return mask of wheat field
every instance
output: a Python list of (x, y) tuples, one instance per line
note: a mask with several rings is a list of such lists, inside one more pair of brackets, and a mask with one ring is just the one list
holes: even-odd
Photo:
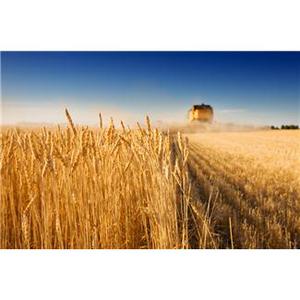
[(110, 126), (104, 127), (100, 114), (98, 128), (75, 125), (69, 112), (66, 110), (67, 127), (29, 129), (21, 128), (3, 128), (1, 132), (1, 157), (0, 248), (19, 249), (154, 249), (225, 248), (300, 248), (299, 151), (299, 131), (290, 132), (284, 131), (196, 133), (192, 134), (171, 133), (152, 128), (148, 116), (143, 124), (131, 129), (123, 124), (116, 125), (111, 118)]
[(69, 123), (68, 128), (43, 129), (4, 129), (1, 136), (1, 179), (0, 248), (69, 249), (87, 249), (138, 248), (157, 249), (198, 248), (213, 247), (214, 243), (202, 206), (191, 199), (191, 186), (187, 169), (188, 149), (187, 144), (180, 134), (172, 136), (152, 128), (148, 117), (145, 125), (133, 130), (124, 126), (123, 121), (117, 129), (112, 120), (107, 129), (103, 127), (101, 115), (99, 121), (99, 129), (80, 126), (75, 126), (67, 109), (66, 116)]

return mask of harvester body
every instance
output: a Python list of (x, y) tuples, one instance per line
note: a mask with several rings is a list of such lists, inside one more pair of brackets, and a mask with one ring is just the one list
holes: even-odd
[(200, 105), (193, 105), (193, 106), (188, 112), (188, 117), (190, 122), (195, 122), (208, 123), (212, 123), (213, 119), (213, 109), (210, 105), (202, 104)]

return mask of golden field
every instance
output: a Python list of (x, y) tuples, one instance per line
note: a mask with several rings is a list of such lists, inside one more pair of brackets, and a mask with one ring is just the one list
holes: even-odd
[(195, 188), (198, 193), (198, 198), (204, 203), (209, 203), (209, 217), (213, 232), (216, 234), (220, 248), (300, 248), (300, 130), (290, 131), (286, 130), (274, 131), (268, 131), (203, 133), (187, 135), (190, 141), (190, 153), (189, 160)]
[(0, 248), (67, 249), (99, 249), (126, 248), (143, 249), (218, 248), (300, 248), (300, 185), (299, 178), (300, 131), (217, 132), (188, 134), (171, 134), (151, 127), (150, 120), (146, 118), (145, 125), (132, 129), (121, 124), (117, 126), (112, 120), (108, 127), (104, 127), (100, 116), (98, 129), (75, 125), (67, 110), (68, 127), (42, 128), (38, 129), (10, 128), (3, 129), (1, 133), (1, 162)]
[(125, 127), (123, 123), (116, 129), (112, 119), (109, 128), (103, 128), (101, 116), (98, 130), (75, 126), (68, 112), (66, 111), (69, 127), (52, 129), (7, 129), (2, 131), (1, 146), (1, 179), (0, 248), (75, 248), (86, 249), (103, 248), (107, 249), (116, 248), (172, 248), (209, 247), (214, 246), (209, 234), (209, 229), (203, 216), (201, 204), (193, 202), (190, 197), (191, 189), (187, 169), (188, 150), (187, 145), (180, 135), (174, 137), (152, 128), (148, 117), (144, 128), (133, 130)]

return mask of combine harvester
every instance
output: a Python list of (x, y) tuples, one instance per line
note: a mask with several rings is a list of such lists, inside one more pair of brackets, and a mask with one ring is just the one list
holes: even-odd
[(192, 123), (197, 122), (203, 123), (207, 123), (211, 124), (213, 121), (213, 108), (209, 105), (203, 103), (200, 105), (193, 105), (193, 106), (188, 112), (189, 121)]
[(212, 106), (207, 104), (202, 103), (201, 105), (193, 105), (191, 109), (188, 110), (187, 118), (187, 122), (184, 124), (172, 126), (171, 131), (175, 133), (180, 130), (183, 133), (190, 133), (211, 132), (232, 132), (249, 131), (267, 129), (260, 126), (249, 125), (245, 125), (232, 123), (224, 123), (215, 121), (214, 116), (214, 110)]
[(203, 103), (200, 105), (193, 105), (191, 109), (188, 111), (188, 115), (189, 125), (185, 127), (184, 131), (191, 132), (199, 132), (208, 131), (217, 132), (230, 131), (230, 132), (234, 131), (238, 132), (242, 131), (265, 130), (269, 127), (256, 126), (252, 125), (246, 125), (230, 123), (222, 123), (214, 121), (214, 111), (212, 106)]
[(212, 106), (203, 103), (200, 105), (193, 105), (191, 109), (188, 112), (188, 117), (189, 123), (188, 130), (191, 131), (206, 130), (204, 131), (211, 129), (213, 125), (214, 112)]

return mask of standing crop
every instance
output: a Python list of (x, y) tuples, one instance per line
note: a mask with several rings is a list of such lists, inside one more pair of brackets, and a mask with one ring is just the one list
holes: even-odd
[(148, 116), (146, 120), (146, 128), (126, 129), (123, 123), (120, 129), (116, 129), (112, 119), (108, 128), (104, 128), (100, 114), (100, 129), (75, 125), (67, 109), (66, 116), (69, 124), (68, 128), (46, 129), (8, 129), (2, 132), (1, 141), (1, 196), (0, 219), (0, 248), (106, 248), (178, 248), (205, 247), (212, 243), (212, 239), (208, 237), (209, 227), (199, 205), (193, 204), (189, 175), (187, 171), (188, 149), (187, 145), (180, 135), (176, 138), (152, 128)]

